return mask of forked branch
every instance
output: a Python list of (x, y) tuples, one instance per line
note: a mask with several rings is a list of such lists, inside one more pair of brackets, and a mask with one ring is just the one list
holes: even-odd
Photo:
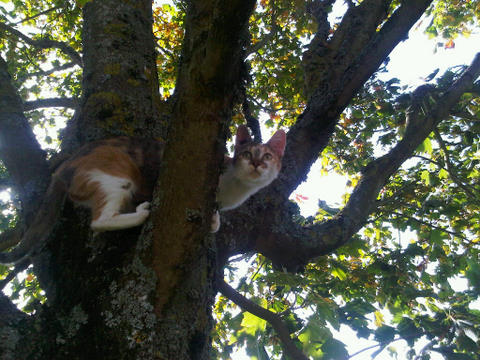
[[(257, 221), (259, 225), (253, 228), (248, 239), (241, 239), (244, 243), (271, 259), (275, 265), (292, 270), (297, 269), (316, 257), (329, 253), (347, 242), (366, 222), (369, 216), (377, 207), (376, 199), (380, 191), (390, 178), (406, 160), (413, 156), (416, 148), (426, 139), (440, 121), (448, 117), (451, 109), (459, 100), (464, 93), (470, 91), (474, 81), (480, 74), (480, 54), (477, 54), (470, 67), (440, 97), (434, 108), (424, 115), (422, 111), (418, 97), (422, 96), (422, 91), (413, 92), (412, 106), (407, 110), (407, 125), (404, 136), (389, 153), (370, 162), (363, 170), (358, 184), (352, 193), (347, 204), (338, 214), (328, 221), (310, 226), (298, 226), (291, 221), (292, 215), (284, 205), (284, 211), (277, 212), (276, 218), (269, 216), (268, 210), (265, 217)], [(236, 222), (230, 216), (229, 221)], [(274, 183), (271, 188), (276, 188)]]

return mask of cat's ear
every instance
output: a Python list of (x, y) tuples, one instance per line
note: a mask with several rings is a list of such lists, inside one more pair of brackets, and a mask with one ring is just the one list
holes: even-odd
[(244, 144), (252, 141), (252, 139), (248, 131), (248, 128), (244, 125), (240, 125), (237, 130), (235, 145), (236, 146), (242, 145)]
[(284, 152), (286, 144), (286, 135), (284, 131), (280, 129), (280, 130), (276, 131), (275, 133), (266, 144), (281, 157), (283, 157)]

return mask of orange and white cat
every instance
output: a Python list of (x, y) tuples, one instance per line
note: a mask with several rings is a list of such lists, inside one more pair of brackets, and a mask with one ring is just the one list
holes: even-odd
[[(99, 232), (124, 229), (141, 225), (149, 215), (149, 206), (162, 158), (164, 146), (163, 142), (150, 139), (139, 139), (124, 137), (120, 137), (90, 143), (81, 148), (55, 171), (43, 202), (30, 228), (26, 231), (20, 244), (10, 252), (0, 253), (0, 263), (15, 263), (29, 254), (46, 240), (51, 232), (61, 211), (66, 196), (76, 203), (91, 209), (92, 215), (91, 227), (94, 232)], [(285, 132), (278, 130), (266, 144), (258, 144), (253, 142), (245, 126), (239, 126), (237, 132), (234, 158), (225, 157), (226, 170), (220, 175), (217, 196), (217, 201), (220, 210), (228, 210), (238, 207), (250, 196), (273, 181), (279, 173), (285, 146)], [(212, 232), (217, 232), (220, 224), (218, 210), (212, 221)]]

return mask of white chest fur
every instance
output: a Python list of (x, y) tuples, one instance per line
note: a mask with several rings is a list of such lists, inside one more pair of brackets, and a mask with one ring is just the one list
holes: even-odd
[(247, 162), (241, 160), (240, 163), (235, 166), (231, 164), (227, 167), (226, 171), (220, 176), (217, 197), (217, 201), (220, 210), (229, 210), (238, 207), (252, 195), (264, 187), (268, 185), (275, 179), (278, 174), (278, 170), (271, 167), (263, 168), (256, 168)]

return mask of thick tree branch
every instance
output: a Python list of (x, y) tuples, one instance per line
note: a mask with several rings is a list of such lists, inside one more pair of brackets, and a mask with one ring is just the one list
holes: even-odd
[(218, 290), (227, 298), (244, 310), (249, 312), (258, 317), (267, 321), (274, 328), (282, 343), (285, 353), (293, 359), (296, 360), (307, 360), (308, 358), (297, 347), (290, 336), (290, 333), (287, 327), (279, 315), (256, 304), (239, 293), (224, 281), (220, 280), (217, 284)]
[(39, 99), (31, 101), (26, 101), (24, 104), (24, 110), (29, 111), (34, 110), (39, 108), (54, 107), (59, 107), (70, 108), (75, 109), (78, 103), (78, 100), (73, 98), (50, 98), (46, 99)]
[[(351, 7), (345, 15), (337, 31), (329, 43), (325, 43), (324, 34), (317, 35), (309, 46), (303, 60), (307, 77), (311, 77), (306, 85), (310, 94), (306, 109), (299, 117), (295, 125), (291, 127), (287, 135), (287, 145), (282, 170), (278, 179), (256, 198), (263, 200), (253, 202), (247, 216), (252, 216), (250, 212), (266, 214), (260, 220), (256, 214), (255, 219), (262, 225), (261, 229), (243, 224), (247, 229), (251, 229), (250, 235), (234, 244), (243, 251), (254, 248), (273, 259), (278, 255), (283, 260), (277, 259), (281, 265), (296, 267), (304, 259), (309, 259), (336, 248), (339, 237), (346, 241), (342, 225), (344, 221), (354, 221), (352, 224), (344, 224), (347, 230), (358, 226), (353, 217), (343, 213), (324, 224), (320, 232), (318, 226), (311, 228), (303, 228), (291, 226), (290, 221), (292, 214), (288, 207), (288, 197), (301, 181), (305, 180), (311, 166), (328, 143), (340, 115), (352, 98), (398, 43), (406, 37), (410, 29), (421, 16), (432, 0), (404, 1), (386, 21), (386, 3), (375, 0), (363, 1), (360, 7)], [(279, 215), (273, 220), (270, 215), (273, 210)], [(290, 251), (295, 248), (298, 241), (303, 244), (296, 251)], [(239, 225), (232, 216), (228, 216), (228, 220)], [(384, 21), (380, 31), (377, 27)]]
[(397, 44), (407, 36), (409, 30), (420, 17), (432, 0), (405, 1), (388, 19), (378, 32), (377, 27), (385, 18), (385, 3), (372, 0), (362, 2), (361, 8), (356, 7), (347, 11), (341, 24), (330, 43), (314, 38), (303, 58), (307, 82), (307, 91), (310, 95), (307, 106), (287, 135), (287, 145), (282, 172), (276, 186), (276, 197), (280, 199), (279, 203), (284, 202), (300, 182), (305, 180), (310, 167), (327, 144), (334, 130), (338, 117), (365, 82), (375, 71)]
[(29, 37), (12, 27), (0, 21), (0, 28), (19, 38), (28, 44), (37, 48), (42, 49), (49, 49), (54, 48), (58, 49), (71, 58), (73, 62), (82, 67), (83, 66), (82, 59), (79, 53), (66, 43), (53, 40), (49, 39), (43, 39), (35, 40)]
[(401, 6), (393, 12), (391, 16), (374, 35), (364, 47), (360, 49), (359, 55), (345, 74), (345, 86), (337, 100), (337, 105), (341, 108), (347, 105), (350, 100), (365, 82), (378, 68), (398, 43), (408, 37), (408, 32), (426, 10), (432, 1), (430, 0), (408, 0), (402, 2)]
[[(166, 135), (165, 129), (166, 121), (159, 121), (159, 114), (165, 111), (164, 103), (161, 99), (158, 88), (159, 84), (156, 63), (155, 43), (152, 31), (152, 3), (144, 0), (132, 2), (120, 2), (115, 5), (105, 1), (88, 1), (83, 8), (84, 21), (82, 32), (84, 70), (83, 74), (81, 108), (76, 114), (74, 120), (68, 123), (64, 133), (66, 141), (62, 142), (63, 149), (69, 151), (87, 141), (111, 136), (126, 135), (147, 136), (155, 127), (161, 137)], [(104, 11), (108, 7), (108, 11)]]
[(364, 225), (368, 217), (376, 208), (375, 201), (381, 189), (393, 173), (397, 171), (404, 161), (413, 156), (415, 150), (428, 136), (439, 122), (447, 117), (452, 106), (457, 103), (461, 96), (470, 89), (474, 81), (480, 74), (480, 52), (470, 66), (450, 87), (440, 98), (435, 108), (425, 116), (421, 116), (420, 106), (421, 100), (414, 98), (411, 107), (407, 112), (407, 127), (403, 138), (390, 152), (367, 165), (363, 171), (361, 179), (351, 195), (349, 201), (341, 212), (329, 221), (304, 229), (301, 233), (302, 237), (294, 239), (287, 248), (280, 249), (264, 248), (262, 252), (268, 256), (273, 249), (273, 255), (286, 254), (294, 248), (298, 259), (299, 254), (307, 260), (328, 252), (344, 244)]
[(45, 157), (45, 153), (40, 147), (23, 113), (23, 109), (22, 102), (11, 82), (10, 76), (7, 72), (7, 64), (0, 56), (0, 157), (8, 171), (22, 202), (26, 222), (29, 223), (33, 215), (33, 210), (36, 206), (41, 194), (46, 187), (46, 183), (50, 173)]
[[(378, 27), (388, 14), (387, 10), (391, 1), (377, 0), (362, 1), (358, 6), (349, 7), (337, 29), (331, 38), (327, 40), (329, 33), (327, 18), (327, 13), (324, 7), (328, 7), (330, 2), (320, 1), (315, 2), (313, 8), (318, 24), (318, 30), (302, 59), (305, 71), (305, 84), (306, 92), (310, 98), (316, 98), (319, 87), (324, 86), (328, 84), (332, 86), (331, 90), (334, 90), (339, 80), (343, 80), (344, 75), (348, 75), (371, 41), (375, 34)], [(343, 59), (338, 62), (338, 58)]]
[[(328, 221), (308, 227), (295, 226), (291, 220), (293, 213), (287, 207), (277, 208), (268, 201), (252, 202), (254, 206), (264, 206), (252, 211), (260, 211), (268, 215), (258, 221), (258, 226), (246, 224), (232, 216), (228, 216), (228, 222), (232, 223), (233, 227), (243, 226), (250, 231), (242, 236), (237, 235), (237, 251), (241, 246), (241, 251), (249, 251), (252, 247), (272, 260), (275, 264), (294, 270), (316, 257), (330, 252), (347, 242), (366, 222), (369, 216), (376, 208), (376, 199), (380, 191), (391, 175), (397, 171), (404, 161), (413, 156), (415, 150), (428, 136), (442, 119), (447, 118), (453, 105), (457, 103), (463, 93), (471, 89), (473, 82), (480, 74), (480, 54), (478, 54), (469, 68), (450, 87), (439, 99), (435, 108), (424, 116), (421, 110), (421, 101), (420, 96), (425, 96), (423, 86), (413, 94), (412, 105), (407, 112), (407, 127), (403, 139), (387, 154), (373, 161), (363, 169), (362, 175), (347, 204), (338, 214)], [(250, 209), (242, 208), (236, 211), (249, 213)], [(272, 211), (276, 213), (275, 220), (271, 215)]]
[[(300, 182), (304, 181), (312, 164), (328, 143), (340, 115), (352, 98), (398, 43), (407, 37), (408, 32), (433, 0), (404, 1), (386, 21), (386, 3), (376, 0), (363, 1), (361, 6), (351, 6), (345, 15), (337, 31), (329, 42), (325, 42), (325, 34), (321, 31), (315, 36), (303, 58), (306, 76), (306, 85), (309, 98), (305, 111), (299, 116), (295, 125), (290, 128), (287, 137), (287, 144), (281, 172), (278, 179), (251, 201), (248, 210), (243, 207), (235, 212), (246, 212), (245, 216), (250, 217), (255, 213), (254, 219), (263, 227), (257, 228), (245, 223), (233, 214), (227, 213), (226, 216), (233, 227), (243, 226), (251, 231), (243, 237), (235, 232), (236, 243), (232, 244), (230, 240), (233, 234), (222, 236), (219, 243), (229, 244), (221, 251), (225, 257), (240, 251), (250, 251), (255, 248), (272, 259), (279, 255), (278, 264), (294, 269), (306, 259), (311, 259), (310, 249), (316, 248), (315, 256), (325, 253), (338, 246), (337, 240), (346, 236), (342, 231), (343, 214), (324, 224), (322, 231), (318, 233), (318, 228), (295, 228), (291, 223), (292, 212), (289, 208), (288, 197)], [(305, 250), (294, 251), (297, 241), (306, 243), (298, 248)], [(274, 220), (271, 216), (271, 212), (278, 214)], [(259, 211), (264, 215), (260, 220)], [(385, 21), (380, 30), (377, 28)], [(321, 234), (330, 234), (326, 238)]]
[[(170, 164), (169, 171), (160, 176), (159, 180), (162, 191), (161, 201), (163, 206), (152, 217), (160, 220), (159, 225), (169, 221), (176, 225), (172, 227), (159, 226), (154, 233), (154, 253), (160, 260), (166, 252), (173, 255), (155, 264), (155, 271), (158, 275), (157, 289), (159, 302), (155, 305), (158, 312), (169, 300), (167, 296), (180, 279), (177, 268), (189, 252), (196, 248), (195, 241), (200, 242), (205, 240), (195, 239), (192, 234), (206, 234), (210, 227), (210, 221), (188, 221), (185, 216), (185, 209), (203, 209), (195, 217), (202, 219), (211, 219), (214, 206), (214, 194), (223, 157), (223, 147), (228, 122), (232, 111), (234, 100), (239, 97), (242, 81), (243, 54), (245, 45), (244, 35), (248, 25), (248, 20), (254, 8), (255, 0), (238, 0), (226, 2), (215, 2), (204, 0), (190, 1), (185, 21), (186, 27), (181, 60), (174, 98), (173, 120), (169, 132), (169, 143), (165, 150), (164, 162)], [(178, 154), (190, 154), (184, 161), (178, 161)], [(190, 174), (195, 174), (194, 183)], [(179, 193), (178, 188), (187, 189)], [(188, 189), (202, 189), (194, 192)], [(164, 239), (170, 239), (168, 244)]]
[(13, 229), (8, 229), (4, 231), (0, 234), (0, 252), (12, 247), (19, 243), (21, 239), (22, 231), (21, 231), (17, 228), (11, 228)]

